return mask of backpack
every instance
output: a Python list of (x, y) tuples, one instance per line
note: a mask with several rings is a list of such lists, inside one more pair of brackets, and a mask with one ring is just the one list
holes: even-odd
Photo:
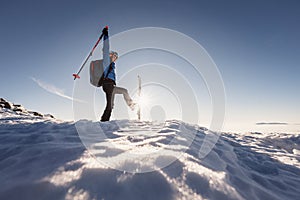
[(103, 60), (94, 60), (96, 61), (91, 61), (90, 66), (90, 82), (93, 86), (97, 87), (101, 87), (103, 84), (104, 78), (108, 78), (107, 77), (108, 75), (112, 69), (111, 65), (110, 64), (108, 72), (106, 76), (106, 77), (104, 77), (104, 71)]

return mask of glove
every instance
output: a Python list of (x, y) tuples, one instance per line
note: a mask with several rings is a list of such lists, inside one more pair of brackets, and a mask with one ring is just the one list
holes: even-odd
[(104, 36), (108, 36), (108, 30), (106, 26), (104, 29), (103, 27), (102, 33)]

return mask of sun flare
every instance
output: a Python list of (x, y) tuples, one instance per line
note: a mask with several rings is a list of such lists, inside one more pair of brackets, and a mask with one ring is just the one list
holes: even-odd
[(137, 96), (136, 101), (139, 106), (144, 107), (148, 105), (149, 105), (149, 96), (145, 94), (141, 94), (140, 96)]

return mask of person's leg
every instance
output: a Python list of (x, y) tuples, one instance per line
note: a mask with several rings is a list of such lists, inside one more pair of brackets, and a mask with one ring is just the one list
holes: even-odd
[(123, 94), (124, 100), (126, 101), (127, 105), (131, 107), (133, 103), (133, 101), (129, 95), (128, 90), (124, 88), (119, 87), (115, 87), (113, 93), (112, 98), (112, 102), (114, 102), (114, 98), (115, 94)]
[(103, 84), (103, 89), (106, 94), (106, 107), (103, 114), (101, 118), (101, 121), (109, 121), (111, 115), (112, 109), (112, 96), (114, 88), (114, 85), (110, 84)]

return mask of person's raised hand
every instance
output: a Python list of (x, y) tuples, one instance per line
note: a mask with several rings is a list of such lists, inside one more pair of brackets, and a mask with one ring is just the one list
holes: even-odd
[(106, 27), (105, 28), (104, 27), (102, 31), (103, 35), (108, 36), (108, 28)]

